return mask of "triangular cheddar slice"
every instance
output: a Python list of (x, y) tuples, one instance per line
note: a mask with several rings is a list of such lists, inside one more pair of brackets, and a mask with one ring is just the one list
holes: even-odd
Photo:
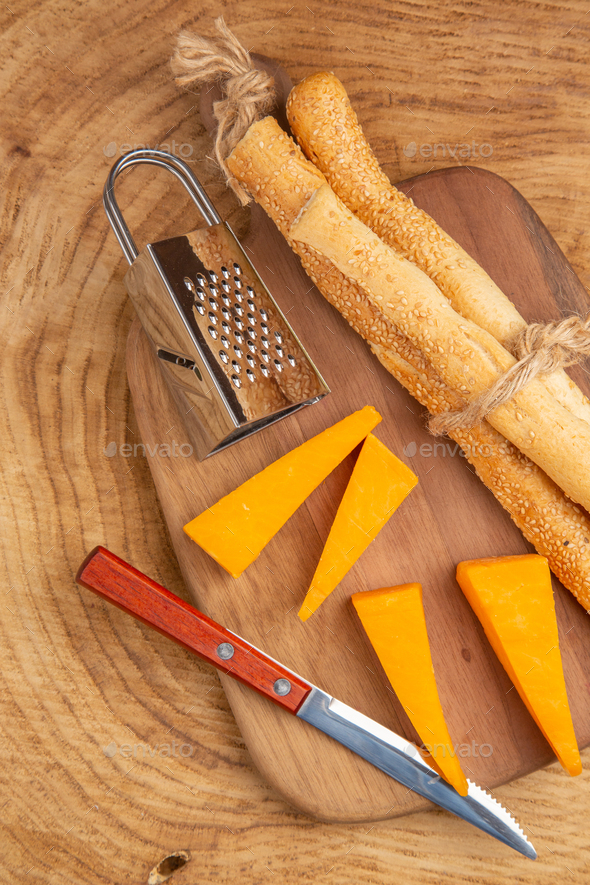
[(418, 582), (394, 587), (356, 593), (352, 599), (363, 626), (393, 689), (430, 755), (427, 760), (462, 796), (468, 793), (468, 785), (449, 735), (437, 689), (426, 626), (422, 598), (422, 587)]
[(418, 477), (383, 445), (374, 435), (369, 434), (362, 447), (336, 515), (312, 582), (299, 613), (301, 620), (306, 621), (341, 581), (405, 498), (418, 482)]
[(238, 577), (256, 558), (265, 546), (311, 493), (381, 420), (379, 413), (371, 406), (366, 406), (312, 438), (274, 462), (184, 526), (185, 532), (234, 577)]
[(563, 673), (550, 571), (546, 557), (534, 554), (483, 559), (461, 562), (457, 569), (457, 580), (476, 615), (484, 628), (487, 638), (532, 716), (564, 768), (572, 775), (581, 773), (582, 767), (570, 712)]

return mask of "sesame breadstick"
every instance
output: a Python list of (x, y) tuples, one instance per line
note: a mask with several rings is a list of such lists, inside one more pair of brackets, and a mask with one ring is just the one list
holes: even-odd
[[(344, 204), (383, 240), (420, 268), (435, 282), (456, 311), (490, 333), (509, 350), (515, 337), (527, 324), (511, 302), (485, 272), (427, 213), (415, 206), (411, 199), (391, 185), (366, 140), (343, 85), (332, 73), (322, 72), (310, 76), (292, 89), (287, 102), (287, 115), (293, 132), (306, 154), (325, 175), (328, 182)], [(561, 368), (541, 380), (556, 399), (578, 417), (590, 423), (590, 401)]]
[[(456, 313), (433, 281), (417, 267), (384, 243), (345, 207), (326, 183), (315, 192), (290, 228), (291, 238), (305, 243), (320, 252), (364, 289), (372, 303), (421, 350), (445, 383), (470, 402), (485, 392), (504, 372), (515, 364), (515, 359), (495, 338), (475, 324)], [(578, 418), (554, 399), (542, 383), (535, 377), (507, 402), (494, 408), (487, 417), (490, 424), (533, 460), (575, 501), (590, 511), (590, 479), (584, 465), (590, 462), (590, 425)]]
[[(305, 269), (324, 296), (365, 340), (385, 367), (419, 402), (434, 414), (461, 408), (465, 401), (444, 384), (420, 351), (385, 317), (370, 303), (365, 292), (328, 260), (310, 248), (289, 238), (289, 228), (310, 196), (325, 180), (272, 118), (268, 117), (252, 126), (227, 161), (231, 171), (265, 210), (299, 256)], [(567, 498), (559, 488), (540, 468), (484, 421), (470, 431), (453, 431), (450, 435), (461, 447), (482, 480), (540, 554), (546, 556), (554, 573), (585, 607), (590, 607), (590, 518)]]

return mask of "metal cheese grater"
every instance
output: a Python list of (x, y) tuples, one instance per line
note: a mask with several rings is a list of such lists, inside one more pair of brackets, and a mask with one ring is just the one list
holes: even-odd
[[(200, 461), (309, 404), (315, 403), (330, 391), (228, 225), (223, 223), (192, 170), (180, 159), (158, 150), (136, 150), (120, 158), (113, 166), (106, 183), (103, 198), (106, 214), (130, 266), (125, 277), (126, 286), (144, 329), (152, 343), (171, 392), (185, 420), (191, 442)], [(208, 226), (185, 235), (147, 245), (140, 255), (113, 195), (116, 176), (133, 165), (145, 163), (160, 166), (174, 174), (185, 187)]]

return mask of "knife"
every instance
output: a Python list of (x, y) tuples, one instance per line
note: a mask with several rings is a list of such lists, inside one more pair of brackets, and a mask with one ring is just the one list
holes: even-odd
[(217, 623), (103, 547), (98, 546), (87, 556), (76, 577), (77, 584), (89, 589), (195, 654), (203, 660), (255, 690), (287, 711), (324, 732), (399, 782), (480, 829), (529, 858), (536, 859), (536, 851), (509, 812), (485, 791), (470, 781), (467, 796), (462, 796), (424, 761), (417, 747), (412, 743), (331, 696), (278, 662), (245, 640)]

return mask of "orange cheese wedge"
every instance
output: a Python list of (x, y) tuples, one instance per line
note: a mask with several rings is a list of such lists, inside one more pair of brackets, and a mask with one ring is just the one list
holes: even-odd
[(366, 406), (322, 432), (271, 464), (184, 526), (184, 531), (234, 577), (238, 577), (256, 558), (265, 546), (311, 493), (331, 472), (367, 435), (381, 420), (379, 413), (371, 406)]
[(431, 756), (426, 760), (462, 795), (467, 795), (468, 783), (462, 769), (447, 728), (436, 684), (422, 601), (422, 587), (418, 582), (393, 587), (356, 593), (351, 598), (365, 630), (392, 687)]
[(482, 559), (462, 562), (457, 567), (457, 580), (484, 629), (488, 640), (531, 714), (564, 768), (572, 775), (581, 774), (582, 768), (568, 702), (562, 666), (550, 572), (546, 557), (535, 554)]
[(405, 498), (418, 482), (418, 477), (373, 435), (369, 434), (363, 445), (335, 518), (312, 582), (299, 613), (301, 620), (306, 621), (341, 581)]

